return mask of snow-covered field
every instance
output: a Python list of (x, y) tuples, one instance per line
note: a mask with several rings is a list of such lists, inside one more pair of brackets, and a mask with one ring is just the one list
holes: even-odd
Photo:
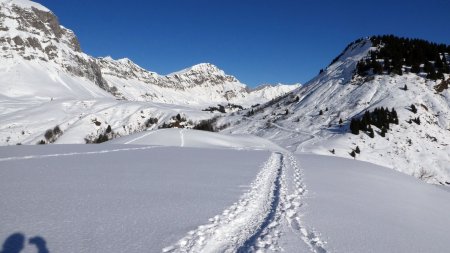
[[(265, 151), (248, 151), (178, 148), (125, 145), (53, 145), (51, 146), (22, 146), (1, 148), (0, 169), (0, 238), (2, 242), (10, 235), (17, 232), (23, 233), (26, 237), (39, 236), (45, 239), (50, 252), (159, 252), (165, 247), (181, 238), (186, 232), (195, 228), (234, 203), (246, 191), (270, 153)], [(27, 245), (25, 252), (35, 252), (34, 247)]]
[[(310, 154), (294, 155), (262, 139), (249, 137), (240, 142), (234, 137), (213, 133), (168, 129), (137, 134), (100, 145), (57, 145), (0, 147), (0, 240), (7, 242), (9, 236), (19, 232), (27, 239), (38, 236), (45, 240), (49, 252), (245, 252), (253, 251), (320, 252), (443, 252), (450, 247), (450, 241), (446, 240), (450, 232), (450, 191), (418, 180), (390, 169), (359, 161)], [(35, 252), (34, 246), (27, 243), (23, 252)], [(167, 141), (153, 137), (160, 133)], [(150, 143), (164, 146), (145, 145)]]

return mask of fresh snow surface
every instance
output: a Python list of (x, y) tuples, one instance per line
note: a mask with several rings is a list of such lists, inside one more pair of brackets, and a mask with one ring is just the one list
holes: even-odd
[(188, 147), (207, 148), (225, 148), (242, 149), (265, 150), (284, 150), (266, 139), (265, 139), (250, 135), (236, 135), (236, 136), (190, 129), (157, 129), (159, 130), (147, 131), (115, 139), (107, 142), (113, 144), (128, 144), (151, 145)]
[(450, 248), (450, 214), (450, 191), (442, 187), (428, 184), (412, 177), (369, 163), (334, 157), (302, 154), (296, 156), (304, 172), (304, 182), (308, 191), (302, 218), (307, 228), (311, 231), (317, 231), (321, 240), (326, 241), (327, 252), (444, 252), (448, 252)]
[[(263, 164), (271, 155), (266, 151), (247, 151), (120, 145), (51, 145), (47, 146), (20, 146), (0, 148), (0, 243), (4, 242), (9, 235), (18, 232), (23, 233), (27, 238), (38, 236), (45, 238), (49, 252), (160, 252), (165, 247), (181, 238), (186, 232), (195, 228), (223, 210), (227, 206), (231, 206), (248, 188)], [(26, 244), (26, 250), (21, 252), (35, 252), (34, 246)]]

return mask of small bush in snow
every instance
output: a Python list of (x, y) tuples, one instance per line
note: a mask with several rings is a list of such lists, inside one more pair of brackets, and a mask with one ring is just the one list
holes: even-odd
[(421, 118), (417, 117), (411, 120), (414, 122), (418, 125), (422, 124), (421, 123), (420, 119)]
[(158, 123), (158, 119), (156, 118), (149, 118), (145, 123), (146, 127), (150, 127), (150, 126)]
[(53, 132), (54, 135), (58, 135), (62, 134), (62, 132), (59, 126), (58, 125), (54, 127)]
[(434, 177), (435, 177), (435, 173), (434, 173), (430, 171), (428, 171), (423, 168), (421, 168), (417, 175), (417, 179), (418, 178), (425, 181), (430, 179)]
[(44, 137), (45, 137), (47, 141), (49, 141), (53, 138), (54, 134), (52, 129), (47, 129), (44, 135)]
[(215, 132), (215, 121), (211, 120), (202, 120), (196, 125), (195, 125), (193, 129), (206, 131)]

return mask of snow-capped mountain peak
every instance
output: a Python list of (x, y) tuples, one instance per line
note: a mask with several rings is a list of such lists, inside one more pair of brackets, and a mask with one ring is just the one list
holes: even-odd
[(0, 0), (0, 4), (3, 6), (9, 5), (10, 6), (14, 5), (21, 8), (25, 8), (30, 9), (34, 8), (47, 12), (51, 12), (51, 11), (42, 5), (38, 3), (28, 0)]
[(197, 73), (214, 74), (221, 75), (225, 76), (225, 72), (214, 65), (210, 63), (200, 63), (190, 67), (168, 74), (168, 76), (180, 75), (188, 73), (196, 72)]

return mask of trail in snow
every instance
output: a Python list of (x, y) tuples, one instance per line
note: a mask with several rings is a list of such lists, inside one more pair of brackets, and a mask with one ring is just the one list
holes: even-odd
[(180, 133), (180, 147), (184, 147), (185, 146), (185, 142), (184, 133), (185, 129), (181, 129), (179, 133)]
[(256, 233), (272, 208), (273, 202), (276, 198), (275, 182), (279, 179), (281, 172), (281, 163), (282, 155), (279, 153), (273, 153), (263, 168), (258, 174), (256, 180), (252, 183), (251, 190), (242, 196), (240, 200), (224, 211), (221, 215), (217, 215), (210, 219), (210, 224), (200, 226), (195, 230), (188, 233), (188, 235), (172, 246), (164, 248), (162, 252), (236, 252), (250, 238)]
[(127, 151), (145, 150), (155, 148), (155, 146), (145, 146), (147, 147), (127, 148), (119, 149), (101, 150), (99, 151), (81, 152), (61, 153), (57, 154), (37, 155), (33, 155), (17, 157), (10, 157), (0, 158), (0, 162), (19, 160), (39, 159), (57, 157), (67, 156), (86, 155), (92, 155), (110, 153), (116, 152)]
[[(294, 157), (290, 154), (282, 154), (277, 152), (272, 154), (252, 184), (250, 191), (242, 196), (240, 200), (225, 210), (221, 214), (209, 219), (209, 224), (200, 226), (195, 230), (191, 231), (174, 245), (164, 248), (162, 252), (248, 252), (271, 251), (284, 251), (279, 243), (281, 237), (287, 233), (293, 233), (298, 240), (304, 242), (313, 253), (325, 253), (324, 242), (315, 234), (302, 225), (300, 209), (304, 195), (306, 191), (301, 179), (302, 173)], [(291, 180), (293, 185), (288, 185)]]
[(157, 133), (157, 132), (161, 130), (154, 130), (156, 131), (151, 131), (148, 133), (138, 137), (129, 141), (124, 143), (125, 144), (130, 144), (134, 142), (144, 138), (150, 135)]
[(320, 253), (326, 253), (325, 244), (327, 243), (321, 239), (316, 231), (311, 231), (306, 228), (303, 224), (301, 217), (301, 208), (303, 204), (303, 199), (307, 193), (307, 191), (302, 179), (303, 177), (302, 169), (298, 166), (297, 161), (293, 155), (289, 154), (287, 156), (289, 161), (285, 163), (290, 171), (293, 173), (293, 177), (292, 182), (294, 184), (292, 188), (293, 192), (287, 196), (287, 200), (285, 212), (285, 217), (289, 225), (294, 233), (300, 236), (304, 243), (310, 248), (311, 252)]

